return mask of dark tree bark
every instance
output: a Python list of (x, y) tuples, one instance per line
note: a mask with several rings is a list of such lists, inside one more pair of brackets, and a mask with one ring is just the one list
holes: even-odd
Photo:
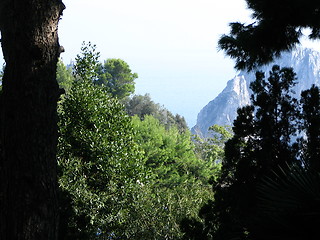
[(0, 25), (2, 49), (6, 64), (3, 79), (3, 91), (1, 96), (0, 117), (0, 239), (31, 240), (57, 239), (58, 214), (57, 193), (56, 156), (57, 134), (57, 103), (59, 96), (59, 89), (56, 79), (56, 66), (60, 50), (58, 41), (57, 28), (64, 6), (61, 0), (0, 0)]

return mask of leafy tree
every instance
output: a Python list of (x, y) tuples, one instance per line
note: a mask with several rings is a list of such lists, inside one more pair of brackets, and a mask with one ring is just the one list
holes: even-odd
[(113, 236), (117, 238), (126, 239), (127, 231), (122, 231), (130, 215), (134, 194), (139, 186), (138, 182), (144, 183), (144, 175), (142, 159), (138, 147), (133, 140), (133, 131), (130, 118), (126, 114), (121, 104), (115, 99), (110, 98), (102, 87), (93, 85), (92, 79), (95, 75), (90, 64), (95, 63), (95, 56), (90, 45), (82, 48), (82, 55), (78, 55), (75, 67), (76, 80), (69, 92), (61, 104), (60, 119), (59, 159), (59, 182), (62, 201), (60, 203), (62, 215), (60, 229), (60, 239), (96, 239), (98, 232), (101, 237)]
[(205, 183), (209, 179), (210, 174), (206, 172), (204, 161), (196, 158), (193, 150), (194, 146), (191, 140), (189, 132), (184, 133), (180, 133), (177, 128), (166, 129), (157, 119), (151, 116), (145, 116), (145, 118), (142, 122), (136, 115), (133, 119), (134, 128), (136, 132), (135, 139), (144, 152), (146, 166), (151, 169), (157, 179), (159, 179), (159, 184), (168, 187), (172, 188), (186, 181), (193, 181), (196, 179), (200, 179)]
[(82, 44), (81, 51), (81, 55), (77, 55), (76, 59), (76, 63), (74, 66), (74, 74), (75, 78), (80, 79), (84, 81), (89, 81), (93, 82), (97, 80), (98, 78), (99, 60), (100, 54), (96, 49), (96, 45), (95, 45), (90, 42), (87, 43), (83, 42)]
[(180, 220), (187, 217), (197, 218), (198, 209), (212, 196), (207, 180), (211, 173), (206, 169), (203, 161), (196, 158), (189, 132), (181, 132), (173, 125), (168, 129), (152, 116), (145, 115), (143, 122), (136, 116), (131, 120), (117, 100), (108, 94), (105, 87), (94, 85), (93, 81), (97, 76), (94, 65), (98, 63), (98, 56), (94, 46), (90, 44), (82, 46), (82, 54), (77, 56), (75, 67), (75, 80), (60, 106), (60, 118), (59, 161), (60, 206), (62, 215), (60, 227), (60, 239), (180, 239), (182, 235), (179, 225)]
[(151, 99), (150, 94), (146, 94), (144, 95), (135, 95), (128, 99), (129, 100), (125, 102), (125, 107), (127, 112), (130, 116), (134, 116), (137, 115), (142, 121), (146, 115), (151, 115), (155, 117), (157, 117), (158, 113), (160, 112), (161, 106), (157, 104)]
[[(216, 173), (212, 168), (209, 169), (207, 163), (201, 159), (197, 158), (194, 153), (194, 147), (189, 132), (181, 133), (174, 127), (168, 129), (155, 118), (147, 114), (143, 121), (137, 116), (133, 116), (133, 123), (136, 133), (135, 140), (142, 149), (146, 168), (149, 173), (150, 182), (144, 186), (144, 190), (137, 196), (140, 200), (135, 201), (138, 205), (136, 209), (143, 208), (139, 214), (144, 213), (139, 217), (140, 229), (145, 231), (140, 233), (143, 239), (179, 239), (183, 236), (179, 226), (181, 220), (188, 217), (200, 220), (197, 216), (198, 209), (212, 196), (208, 182), (209, 177)], [(139, 202), (144, 202), (144, 205), (140, 205)]]
[(319, 124), (320, 120), (319, 101), (320, 95), (318, 87), (312, 86), (311, 89), (302, 92), (300, 103), (300, 116), (295, 116), (302, 121), (295, 127), (299, 127), (303, 134), (302, 138), (298, 139), (298, 158), (304, 164), (298, 165), (289, 165), (285, 168), (281, 168), (264, 178), (257, 186), (257, 213), (255, 225), (255, 239), (291, 239), (289, 240), (318, 239), (318, 230), (320, 212), (319, 205), (319, 188), (320, 184), (319, 171), (319, 157), (320, 153), (319, 144)]
[(58, 41), (58, 33), (57, 28), (60, 17), (64, 8), (62, 1), (34, 0), (5, 0), (0, 2), (0, 20), (1, 44), (6, 65), (3, 77), (0, 112), (1, 112), (0, 143), (0, 239), (44, 239), (53, 240), (57, 238), (57, 224), (58, 220), (56, 159), (57, 133), (57, 103), (60, 93), (56, 79), (56, 70), (58, 58), (61, 51)]
[(193, 140), (194, 140), (195, 144), (195, 151), (199, 158), (200, 158), (211, 164), (212, 166), (217, 165), (222, 162), (222, 161), (224, 157), (224, 148), (225, 144), (232, 136), (232, 131), (231, 127), (227, 126), (225, 127), (217, 125), (212, 125), (209, 129), (210, 134), (212, 134), (212, 136), (205, 139), (203, 139), (196, 135)]
[(57, 64), (57, 81), (60, 87), (62, 88), (67, 92), (71, 89), (73, 81), (74, 81), (74, 77), (72, 73), (72, 69), (71, 68), (67, 68), (60, 58)]
[(320, 39), (320, 2), (311, 0), (302, 1), (298, 0), (288, 1), (266, 0), (246, 0), (249, 9), (253, 11), (252, 17), (254, 22), (250, 24), (245, 24), (237, 22), (230, 24), (231, 30), (229, 35), (223, 35), (219, 41), (219, 47), (226, 52), (227, 55), (236, 60), (236, 69), (252, 69), (263, 64), (271, 62), (275, 57), (279, 57), (281, 52), (291, 50), (296, 44), (300, 43), (300, 39), (302, 35), (302, 29), (307, 28), (311, 29), (310, 39)]
[(136, 196), (135, 202), (136, 217), (129, 228), (130, 229), (136, 232), (128, 239), (148, 239), (152, 240), (165, 239), (173, 239), (171, 240), (181, 239), (183, 235), (179, 226), (181, 220), (187, 217), (190, 218), (195, 218), (200, 220), (197, 215), (199, 208), (213, 196), (208, 185), (204, 185), (199, 181), (192, 183), (183, 183), (177, 186), (173, 189), (161, 187), (153, 184), (142, 186), (141, 191)]
[(188, 130), (187, 124), (184, 118), (178, 114), (174, 115), (168, 110), (156, 103), (152, 100), (149, 94), (143, 95), (135, 95), (125, 101), (125, 106), (128, 113), (131, 116), (137, 115), (142, 121), (146, 115), (150, 115), (154, 117), (159, 120), (161, 124), (166, 126), (167, 129), (174, 127), (178, 127), (180, 132), (184, 132)]
[(120, 59), (107, 59), (103, 64), (99, 64), (98, 73), (100, 78), (96, 82), (97, 84), (105, 86), (107, 91), (111, 94), (112, 97), (117, 97), (118, 99), (122, 99), (129, 96), (130, 94), (134, 93), (135, 89), (135, 84), (134, 80), (138, 77), (137, 73), (132, 73), (132, 72), (128, 64), (124, 61)]

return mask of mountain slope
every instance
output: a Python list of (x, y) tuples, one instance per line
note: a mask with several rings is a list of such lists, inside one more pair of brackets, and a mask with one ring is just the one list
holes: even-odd
[[(250, 83), (255, 80), (255, 71), (253, 72), (241, 72), (227, 83), (226, 87), (215, 99), (211, 101), (199, 112), (196, 125), (192, 129), (193, 133), (203, 137), (208, 137), (208, 128), (214, 124), (225, 125), (232, 125), (237, 113), (236, 112), (238, 108), (251, 103), (250, 100), (251, 91), (249, 87)], [(259, 70), (268, 73), (273, 65), (278, 65), (281, 67), (292, 67), (297, 74), (297, 84), (294, 89), (296, 94), (300, 95), (301, 91), (310, 88), (312, 84), (320, 85), (320, 53), (308, 48), (296, 48), (294, 51), (282, 54), (281, 58), (280, 58), (273, 63), (260, 68)]]

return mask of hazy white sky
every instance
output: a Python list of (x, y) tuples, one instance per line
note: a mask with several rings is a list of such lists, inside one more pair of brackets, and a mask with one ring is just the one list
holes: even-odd
[(150, 93), (153, 100), (163, 105), (174, 113), (178, 113), (185, 117), (191, 127), (195, 124), (197, 113), (225, 87), (227, 81), (234, 77), (236, 73), (233, 68), (234, 62), (217, 50), (217, 41), (222, 34), (229, 32), (228, 24), (235, 21), (250, 22), (245, 0), (124, 0), (63, 0), (66, 6), (59, 28), (60, 43), (67, 51), (61, 55), (65, 63), (69, 63), (80, 52), (81, 42), (90, 41), (96, 45), (101, 54), (101, 61), (110, 58), (120, 58), (126, 61), (134, 72), (138, 73), (139, 77), (136, 81), (136, 94)]
[(101, 54), (101, 61), (110, 58), (120, 58), (126, 61), (134, 72), (138, 73), (139, 77), (136, 82), (136, 93), (141, 94), (150, 93), (153, 100), (163, 105), (171, 111), (183, 115), (191, 127), (195, 124), (197, 113), (225, 87), (226, 81), (232, 78), (235, 74), (232, 61), (225, 57), (223, 53), (217, 51), (217, 41), (220, 36), (229, 31), (228, 23), (237, 20), (245, 21), (249, 17), (244, 0), (139, 0), (64, 0), (66, 8), (59, 27), (60, 43), (67, 50), (62, 56), (63, 60), (67, 63), (79, 53), (82, 41), (90, 41), (96, 45)]

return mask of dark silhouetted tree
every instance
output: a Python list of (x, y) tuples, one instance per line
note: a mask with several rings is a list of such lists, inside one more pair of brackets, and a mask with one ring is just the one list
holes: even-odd
[(246, 0), (249, 9), (253, 11), (252, 17), (254, 23), (246, 24), (235, 22), (230, 24), (231, 30), (229, 35), (223, 35), (219, 41), (219, 47), (226, 52), (227, 55), (236, 60), (236, 69), (247, 69), (251, 70), (256, 67), (272, 61), (275, 57), (279, 57), (281, 52), (292, 49), (295, 45), (300, 43), (303, 28), (310, 28), (311, 32), (309, 36), (310, 39), (320, 39), (320, 4), (318, 1), (310, 0), (303, 1), (299, 0), (294, 0), (290, 1), (286, 0), (281, 1), (273, 0)]
[[(292, 69), (274, 66), (270, 72), (267, 80), (264, 73), (257, 72), (255, 81), (250, 85), (253, 92), (252, 99), (253, 106), (247, 106), (238, 110), (238, 116), (234, 123), (233, 131), (235, 135), (225, 144), (225, 157), (222, 163), (221, 175), (216, 182), (213, 183), (214, 199), (201, 209), (199, 214), (204, 219), (204, 223), (200, 226), (207, 239), (255, 239), (257, 235), (255, 225), (256, 224), (257, 186), (264, 177), (280, 167), (285, 168), (289, 165), (299, 164), (295, 159), (296, 153), (295, 148), (292, 147), (291, 140), (297, 131), (295, 119), (297, 115), (297, 100), (291, 97), (290, 92), (295, 83), (295, 75)], [(184, 223), (191, 225), (189, 221)]]
[(57, 238), (58, 209), (57, 200), (56, 149), (58, 136), (57, 125), (57, 103), (60, 93), (56, 77), (57, 62), (61, 51), (58, 41), (58, 22), (65, 6), (61, 0), (2, 0), (0, 4), (0, 18), (1, 44), (6, 65), (3, 78), (0, 108), (0, 152), (0, 239), (30, 240), (43, 239), (53, 240)]
[(302, 159), (308, 167), (308, 168), (314, 170), (312, 171), (320, 172), (320, 92), (318, 87), (312, 86), (310, 89), (302, 92), (300, 101), (302, 106), (301, 116), (302, 122), (301, 130), (306, 134), (305, 138), (301, 140), (303, 143), (302, 147), (303, 151)]

